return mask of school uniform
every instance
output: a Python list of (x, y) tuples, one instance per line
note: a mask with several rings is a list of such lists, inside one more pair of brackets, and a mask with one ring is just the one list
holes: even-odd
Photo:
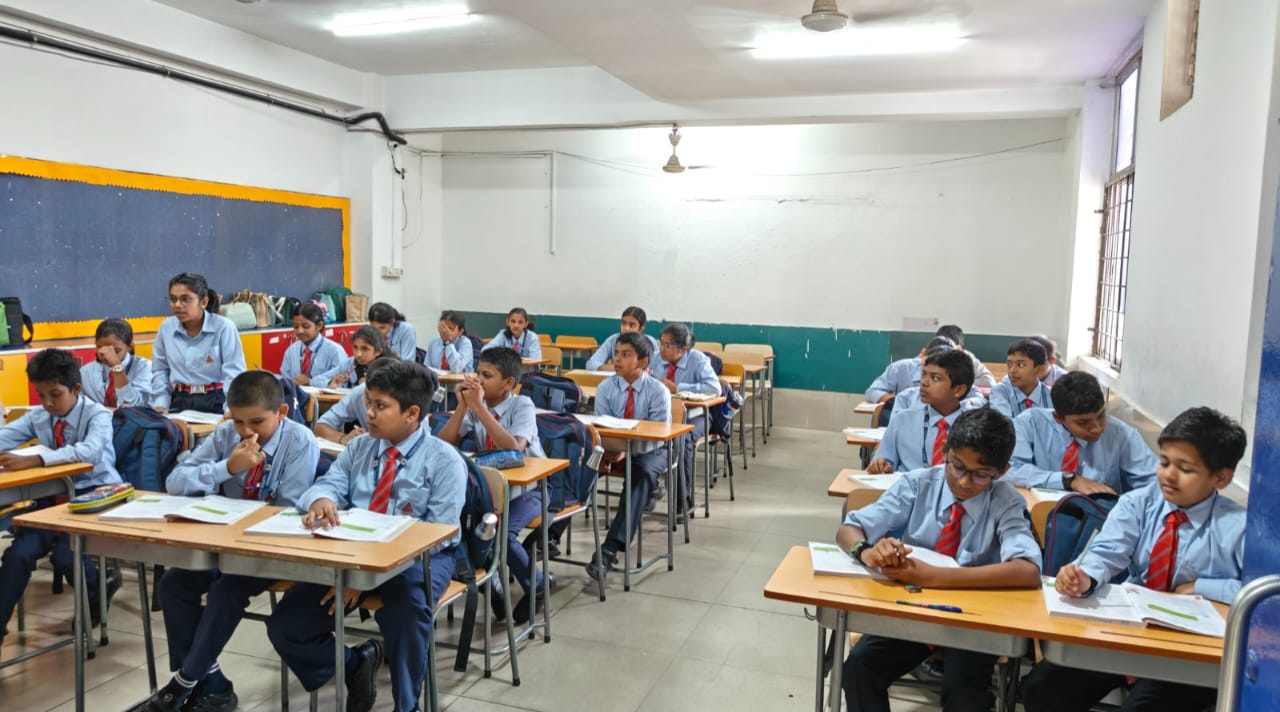
[[(600, 370), (606, 362), (612, 360), (620, 333), (611, 334), (588, 360), (585, 365), (586, 370)], [(660, 351), (659, 341), (648, 334), (644, 334), (650, 343), (652, 348), (651, 359), (658, 359)]]
[(1020, 389), (1014, 386), (1007, 377), (990, 391), (990, 407), (1011, 419), (1032, 408), (1052, 409), (1053, 405), (1050, 395), (1050, 389), (1038, 380), (1031, 394), (1026, 394)]
[(1031, 409), (1016, 417), (1014, 423), (1017, 438), (1006, 480), (1017, 486), (1066, 489), (1062, 477), (1071, 460), (1068, 451), (1075, 442), (1075, 458), (1079, 466), (1075, 471), (1079, 476), (1104, 483), (1119, 493), (1141, 488), (1154, 481), (1158, 460), (1136, 429), (1111, 416), (1107, 416), (1105, 429), (1098, 442), (1088, 443), (1074, 438), (1064, 426), (1056, 422), (1053, 410)]
[(886, 395), (896, 395), (909, 388), (918, 387), (920, 382), (921, 363), (919, 357), (914, 357), (891, 362), (881, 375), (877, 377), (867, 389), (864, 396), (868, 401), (877, 402)]
[(341, 432), (345, 432), (348, 426), (354, 423), (359, 425), (363, 430), (368, 430), (367, 413), (367, 405), (365, 401), (366, 384), (358, 384), (338, 402), (321, 415), (317, 422), (318, 425), (325, 425)]
[(1070, 371), (1055, 363), (1050, 366), (1044, 377), (1039, 380), (1047, 386), (1050, 387), (1062, 376)]
[(386, 346), (398, 357), (405, 360), (415, 360), (417, 348), (417, 333), (412, 324), (404, 321), (398, 321), (392, 327), (386, 337)]
[(284, 355), (281, 366), (280, 375), (285, 378), (292, 379), (298, 375), (308, 375), (311, 385), (321, 387), (328, 386), (330, 381), (339, 373), (347, 357), (343, 348), (335, 342), (326, 338), (320, 333), (309, 345), (297, 340), (290, 345)]
[(235, 377), (246, 370), (244, 354), (238, 332), (231, 321), (218, 315), (205, 312), (201, 329), (194, 338), (189, 337), (176, 316), (167, 317), (158, 328), (153, 346), (152, 383), (151, 389), (153, 406), (178, 411), (188, 409), (216, 413), (225, 413), (225, 389)]
[[(652, 372), (655, 377), (672, 381), (676, 384), (677, 391), (709, 395), (720, 395), (720, 382), (712, 367), (710, 360), (704, 353), (691, 348), (675, 362), (668, 362), (658, 357), (653, 361)], [(706, 409), (691, 407), (686, 411), (686, 421), (694, 426), (694, 431), (679, 438), (676, 445), (681, 451), (685, 503), (681, 503), (680, 510), (691, 509), (694, 501), (694, 483), (696, 479), (694, 465), (696, 444), (707, 432)]]
[(990, 389), (996, 387), (996, 380), (994, 376), (982, 361), (975, 354), (965, 349), (964, 353), (968, 355), (972, 360), (974, 372), (974, 387)]
[[(117, 484), (122, 481), (115, 467), (115, 454), (113, 446), (112, 414), (108, 409), (81, 394), (73, 407), (64, 417), (56, 418), (41, 407), (36, 407), (17, 420), (0, 428), (0, 451), (9, 451), (33, 439), (55, 452), (43, 458), (45, 466), (73, 463), (91, 463), (94, 469), (73, 478), (78, 494), (104, 484)], [(17, 526), (13, 531), (13, 540), (0, 558), (0, 639), (7, 633), (7, 624), (17, 602), (21, 599), (32, 572), (40, 559), (50, 554), (55, 570), (71, 575), (73, 559), (69, 538), (66, 534)], [(88, 591), (91, 611), (98, 611), (98, 569), (91, 558), (84, 557), (84, 583)], [(39, 508), (53, 506), (56, 498), (50, 496), (37, 499)]]
[(123, 388), (117, 389), (114, 385), (111, 369), (96, 360), (84, 365), (81, 370), (82, 393), (91, 400), (111, 408), (122, 407), (143, 407), (148, 405), (151, 399), (152, 375), (151, 361), (131, 354), (126, 354), (121, 363), (128, 382)]
[(342, 361), (338, 367), (336, 374), (331, 378), (329, 383), (322, 385), (327, 386), (332, 382), (334, 378), (343, 378), (336, 387), (349, 388), (353, 388), (360, 384), (365, 370), (367, 366), (363, 367), (358, 364), (354, 356), (347, 356)]
[[(271, 437), (258, 445), (265, 455), (261, 465), (238, 472), (228, 471), (228, 459), (242, 439), (231, 422), (223, 422), (196, 449), (192, 457), (177, 465), (165, 482), (165, 490), (173, 495), (198, 496), (217, 493), (232, 498), (258, 499), (274, 505), (294, 506), (301, 495), (314, 481), (319, 449), (314, 436), (305, 426), (285, 418)], [(274, 583), (274, 579), (222, 574), (219, 570), (192, 570), (171, 567), (159, 581), (159, 601), (163, 611), (169, 651), (170, 671), (180, 672), (185, 680), (200, 681), (214, 669), (218, 657), (232, 636), (251, 598), (265, 591)]]
[[(901, 530), (900, 539), (908, 546), (939, 549), (958, 505), (959, 535), (953, 556), (961, 566), (982, 566), (1023, 559), (1041, 568), (1041, 554), (1030, 526), (1023, 497), (1010, 485), (1000, 480), (975, 497), (957, 503), (946, 482), (945, 465), (908, 472), (874, 503), (848, 514), (844, 523), (860, 527), (872, 542)], [(848, 709), (859, 712), (889, 712), (888, 686), (915, 667), (932, 653), (929, 645), (878, 636), (863, 636), (844, 661), (843, 688)], [(944, 660), (943, 701), (948, 712), (988, 711), (994, 700), (989, 687), (996, 656), (942, 647)]]
[[(457, 449), (431, 435), (425, 423), (397, 444), (367, 435), (354, 438), (332, 464), (328, 472), (303, 493), (296, 505), (299, 511), (306, 511), (321, 498), (333, 501), (339, 510), (350, 508), (370, 509), (383, 475), (394, 476), (382, 508), (388, 513), (402, 513), (425, 521), (459, 526), (467, 479), (467, 467)], [(375, 589), (384, 605), (374, 616), (385, 642), (395, 710), (415, 710), (425, 675), (433, 609), (455, 571), (453, 549), (461, 539), (456, 535), (431, 553), (430, 601), (423, 595), (424, 571), (420, 562)], [(281, 600), (267, 622), (267, 633), (277, 652), (309, 692), (327, 683), (334, 675), (333, 617), (320, 602), (329, 585), (296, 584)], [(359, 661), (351, 647), (346, 648), (347, 670), (353, 669)]]
[[(1097, 583), (1107, 582), (1119, 574), (1127, 574), (1127, 582), (1169, 591), (1194, 580), (1194, 593), (1230, 605), (1242, 586), (1246, 509), (1216, 492), (1183, 511), (1165, 499), (1157, 482), (1121, 495), (1094, 541), (1079, 561), (1080, 569)], [(1086, 711), (1112, 690), (1126, 683), (1122, 675), (1074, 669), (1041, 661), (1026, 679), (1023, 690), (1028, 712)], [(1132, 686), (1121, 709), (1127, 712), (1179, 710), (1198, 711), (1213, 705), (1217, 693), (1213, 689), (1139, 678)], [(1153, 580), (1152, 559), (1165, 530), (1172, 523), (1177, 536), (1171, 564), (1157, 568), (1168, 572), (1167, 580)], [(1176, 513), (1178, 518), (1170, 523), (1170, 515)]]
[(473, 357), (473, 347), (469, 338), (464, 334), (450, 342), (446, 343), (438, 336), (430, 342), (427, 349), (425, 364), (431, 368), (454, 373), (469, 373), (475, 371)]
[(911, 408), (895, 412), (891, 419), (875, 455), (876, 459), (886, 459), (896, 471), (911, 471), (942, 463), (942, 453), (945, 446), (945, 434), (963, 412), (962, 407), (943, 417), (932, 405), (919, 404)]
[(508, 337), (505, 329), (500, 332), (483, 347), (482, 351), (492, 348), (503, 347), (511, 348), (517, 351), (523, 360), (541, 360), (543, 355), (538, 335), (532, 331), (526, 330), (517, 338)]
[[(616, 417), (671, 423), (671, 394), (664, 385), (645, 372), (631, 384), (616, 374), (598, 384), (594, 408), (594, 414)], [(620, 508), (610, 525), (606, 540), (601, 547), (609, 558), (626, 547), (638, 529), (651, 492), (667, 469), (668, 457), (666, 446), (632, 456), (631, 499), (631, 531), (625, 531), (625, 517)]]
[[(894, 399), (894, 408), (893, 413), (898, 413), (914, 407), (920, 404), (920, 389), (917, 385), (899, 392)], [(988, 406), (988, 399), (976, 388), (972, 387), (960, 402), (962, 412)]]

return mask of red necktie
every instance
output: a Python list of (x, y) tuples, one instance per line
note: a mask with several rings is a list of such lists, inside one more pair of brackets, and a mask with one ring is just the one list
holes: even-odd
[[(489, 450), (496, 449), (496, 447), (491, 435), (486, 430), (485, 449)], [(491, 413), (496, 421), (499, 417), (496, 411), (491, 409)]]
[(104, 399), (104, 404), (108, 407), (113, 408), (117, 406), (116, 391), (113, 374), (108, 373), (108, 376)]
[(447, 357), (443, 350), (443, 345), (442, 348), (442, 353), (440, 367), (443, 370), (447, 371), (449, 368)]
[(1185, 512), (1178, 510), (1166, 515), (1164, 528), (1154, 544), (1148, 566), (1145, 587), (1159, 591), (1170, 591), (1172, 579), (1175, 568), (1178, 543), (1178, 527), (1189, 519)]
[(310, 375), (312, 359), (312, 352), (309, 347), (304, 349), (301, 366), (301, 372), (305, 375)]
[(1061, 464), (1061, 471), (1067, 473), (1075, 473), (1079, 465), (1079, 443), (1073, 439), (1065, 452)]
[(65, 420), (58, 420), (54, 426), (54, 438), (55, 448), (61, 448), (65, 446), (65, 431), (68, 425)]
[(635, 399), (634, 388), (631, 386), (627, 386), (627, 399), (624, 408), (623, 418), (629, 419), (634, 417), (635, 405)]
[(1024, 407), (1028, 409), (1029, 409), (1033, 407), (1033, 403), (1032, 399), (1028, 398), (1027, 397), (1024, 401)]
[(667, 365), (666, 379), (669, 380), (674, 381), (677, 368), (677, 364), (669, 363)]
[(265, 460), (257, 463), (250, 470), (246, 478), (244, 485), (242, 498), (245, 499), (257, 500), (259, 496), (260, 485), (264, 471)]
[(393, 482), (397, 469), (397, 460), (399, 453), (395, 447), (390, 447), (386, 452), (386, 462), (373, 494), (370, 504), (370, 510), (377, 513), (386, 513), (389, 505)]
[(943, 528), (934, 549), (939, 553), (954, 557), (958, 551), (960, 539), (961, 521), (965, 510), (961, 502), (956, 502), (951, 506), (950, 517), (947, 523)]
[(943, 464), (943, 457), (949, 423), (944, 419), (939, 420), (937, 427), (938, 430), (932, 452), (931, 466), (935, 466)]

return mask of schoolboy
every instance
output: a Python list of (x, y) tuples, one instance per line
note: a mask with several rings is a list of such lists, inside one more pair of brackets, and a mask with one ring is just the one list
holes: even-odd
[[(365, 395), (365, 383), (354, 387), (337, 403), (320, 416), (314, 427), (315, 436), (345, 445), (355, 438), (366, 433), (368, 428), (367, 405)], [(366, 372), (366, 381), (368, 375), (401, 361), (395, 357), (385, 356), (377, 359), (370, 364)]]
[(646, 312), (638, 306), (629, 306), (622, 313), (619, 333), (611, 334), (598, 348), (585, 364), (586, 370), (599, 370), (613, 357), (620, 334), (631, 333), (640, 333), (649, 341), (652, 353), (657, 354), (659, 350), (659, 342), (651, 336), (644, 334), (644, 329), (647, 322)]
[[(1204, 406), (1185, 410), (1165, 427), (1158, 439), (1160, 454), (1157, 481), (1121, 496), (1100, 531), (1079, 562), (1062, 566), (1054, 583), (1058, 593), (1082, 598), (1091, 595), (1099, 584), (1127, 572), (1127, 581), (1161, 591), (1198, 595), (1230, 605), (1241, 588), (1246, 509), (1219, 493), (1231, 482), (1234, 470), (1246, 448), (1246, 432), (1226, 415)], [(1127, 683), (1123, 675), (1069, 668), (1041, 661), (1027, 678), (1023, 690), (1027, 712), (1085, 712), (1112, 690)], [(1120, 709), (1126, 712), (1196, 711), (1212, 708), (1217, 693), (1214, 689), (1140, 678), (1133, 683)]]
[[(918, 385), (906, 389), (898, 393), (893, 400), (894, 407), (893, 412), (900, 412), (920, 404), (920, 389)], [(987, 398), (978, 388), (971, 387), (968, 392), (961, 400), (961, 410), (965, 411), (983, 407), (989, 404)], [(939, 346), (927, 353), (925, 358), (934, 353), (940, 353), (947, 350), (952, 350), (951, 346)]]
[[(73, 477), (77, 493), (99, 486), (121, 482), (116, 470), (111, 411), (82, 395), (80, 366), (70, 352), (57, 349), (44, 349), (31, 358), (26, 367), (27, 377), (39, 396), (41, 405), (30, 410), (22, 417), (0, 429), (0, 469), (10, 471), (72, 463), (91, 463), (93, 470)], [(13, 540), (0, 558), (0, 640), (7, 634), (7, 624), (39, 560), (50, 554), (55, 570), (71, 576), (73, 556), (68, 535), (45, 530), (18, 527), (13, 530)], [(87, 588), (91, 621), (96, 627), (99, 618), (98, 569), (91, 558), (84, 556), (84, 583)], [(33, 439), (54, 452), (48, 455), (20, 455), (10, 451)], [(108, 601), (120, 585), (117, 577), (108, 577)], [(54, 495), (37, 499), (37, 508), (54, 506)]]
[(465, 333), (465, 318), (460, 312), (445, 310), (441, 315), (437, 325), (438, 336), (430, 342), (426, 350), (425, 363), (429, 367), (450, 373), (469, 373), (474, 372), (472, 343)]
[(1064, 368), (1058, 363), (1059, 359), (1056, 342), (1046, 335), (1041, 334), (1031, 337), (1043, 346), (1046, 350), (1048, 367), (1045, 374), (1041, 379), (1047, 387), (1052, 387), (1061, 376), (1067, 374), (1068, 370)]
[(1107, 414), (1104, 395), (1096, 379), (1087, 373), (1070, 372), (1057, 381), (1051, 390), (1053, 409), (1030, 409), (1014, 419), (1018, 439), (1007, 481), (1019, 486), (1078, 491), (1085, 494), (1104, 493), (1116, 494), (1144, 487), (1154, 479), (1158, 463), (1155, 456), (1134, 428)]
[[(191, 458), (177, 465), (165, 482), (165, 489), (173, 495), (200, 496), (217, 493), (232, 498), (254, 499), (281, 506), (295, 506), (298, 497), (314, 482), (319, 450), (315, 438), (306, 427), (288, 418), (280, 379), (266, 371), (256, 370), (239, 374), (226, 390), (229, 418), (198, 446)], [(171, 567), (159, 581), (159, 596), (169, 648), (169, 665), (175, 676), (139, 707), (147, 712), (176, 712), (183, 710), (230, 712), (239, 702), (232, 683), (221, 670), (217, 659), (235, 631), (251, 598), (261, 593), (274, 583), (273, 579), (221, 574), (217, 569), (200, 571)]]
[(868, 465), (867, 472), (875, 474), (914, 470), (942, 464), (948, 431), (962, 413), (961, 400), (971, 389), (973, 376), (971, 361), (963, 351), (955, 350), (936, 351), (927, 357), (921, 372), (920, 389), (921, 404), (893, 414), (874, 458)]
[[(613, 358), (615, 373), (598, 385), (595, 406), (595, 415), (671, 423), (671, 394), (665, 386), (647, 372), (652, 355), (649, 340), (640, 332), (627, 332), (619, 336)], [(659, 479), (667, 470), (668, 454), (665, 446), (632, 457), (632, 470), (630, 500), (630, 531), (626, 529), (626, 514), (620, 507), (610, 525), (606, 539), (601, 548), (603, 560), (593, 554), (586, 573), (604, 587), (607, 574), (615, 567), (618, 553), (628, 545), (638, 529), (651, 492)]]
[[(1041, 554), (1030, 527), (1023, 497), (1000, 478), (1007, 469), (1015, 435), (1009, 419), (987, 408), (964, 413), (957, 419), (945, 445), (945, 463), (907, 473), (872, 504), (849, 513), (837, 534), (837, 544), (866, 566), (875, 567), (895, 581), (930, 588), (1034, 588), (1040, 585)], [(848, 709), (859, 712), (889, 712), (888, 686), (932, 654), (930, 645), (865, 634), (851, 651), (843, 667), (843, 689)], [(947, 712), (987, 712), (994, 701), (989, 689), (996, 656), (943, 647), (944, 674), (942, 696)], [(912, 547), (924, 547), (955, 557), (960, 568), (936, 568), (911, 557)], [(889, 534), (902, 530), (901, 539)]]
[[(459, 526), (467, 478), (466, 465), (456, 448), (432, 436), (425, 421), (433, 390), (429, 375), (415, 363), (399, 362), (369, 374), (366, 380), (369, 433), (352, 440), (326, 473), (301, 495), (297, 504), (307, 528), (331, 528), (340, 524), (340, 510), (350, 507), (390, 514), (404, 514), (429, 522)], [(457, 536), (430, 553), (430, 599), (423, 592), (424, 572), (420, 562), (376, 588), (384, 606), (374, 614), (391, 666), (391, 683), (395, 710), (415, 710), (422, 687), (432, 623), (432, 609), (455, 571), (453, 549), (461, 538)], [(366, 592), (348, 589), (344, 602), (333, 601), (334, 589), (321, 585), (299, 583), (286, 593), (268, 620), (267, 633), (276, 650), (308, 691), (317, 689), (334, 676), (333, 606), (355, 609)], [(349, 711), (368, 712), (376, 698), (376, 675), (383, 658), (383, 643), (370, 641), (346, 650), (345, 669)]]
[(95, 333), (95, 359), (81, 367), (82, 391), (86, 397), (109, 408), (147, 406), (151, 399), (151, 364), (148, 359), (136, 356), (133, 352), (133, 330), (129, 322), (116, 318), (107, 318), (99, 324)]
[(292, 315), (292, 328), (296, 340), (286, 349), (282, 362), (280, 375), (302, 385), (327, 386), (339, 372), (347, 357), (343, 348), (335, 342), (328, 339), (323, 334), (325, 323), (324, 312), (315, 304), (307, 303), (299, 306)]
[(1021, 339), (1008, 348), (1006, 361), (1007, 375), (990, 393), (990, 407), (1012, 419), (1031, 408), (1052, 408), (1049, 388), (1043, 384), (1041, 378), (1047, 370), (1047, 357), (1043, 346), (1033, 339)]
[(936, 332), (936, 336), (944, 336), (950, 339), (955, 343), (957, 348), (961, 350), (970, 357), (974, 371), (974, 387), (992, 389), (996, 384), (994, 376), (976, 355), (965, 349), (964, 340), (964, 332), (958, 325), (948, 324), (940, 327)]
[[(482, 349), (476, 374), (468, 376), (457, 388), (458, 406), (438, 434), (439, 439), (458, 446), (470, 435), (476, 450), (503, 449), (521, 450), (531, 457), (545, 457), (538, 433), (535, 406), (529, 397), (513, 394), (522, 369), (522, 359), (518, 352), (508, 346)], [(511, 501), (508, 511), (508, 564), (512, 574), (526, 593), (513, 609), (513, 618), (519, 625), (529, 620), (529, 594), (535, 592), (533, 599), (536, 609), (541, 610), (546, 604), (541, 584), (542, 576), (538, 571), (536, 586), (532, 581), (533, 571), (528, 551), (520, 544), (519, 536), (528, 523), (541, 516), (541, 492), (531, 488)], [(505, 616), (505, 610), (495, 604), (495, 612)]]
[(896, 396), (908, 389), (919, 386), (921, 368), (929, 352), (940, 348), (955, 349), (955, 344), (949, 338), (935, 336), (921, 350), (917, 356), (892, 362), (878, 378), (868, 387), (864, 396), (868, 401), (884, 404), (878, 425), (884, 425), (888, 423), (892, 410), (897, 407)]
[[(681, 323), (666, 325), (660, 334), (658, 355), (651, 373), (672, 393), (682, 392), (706, 395), (720, 395), (721, 385), (708, 357), (694, 348), (694, 337), (689, 327)], [(694, 464), (696, 444), (706, 433), (707, 421), (705, 408), (690, 407), (686, 414), (686, 420), (696, 428), (692, 433), (681, 436), (677, 445), (681, 452), (683, 471), (684, 501), (678, 503), (678, 517), (693, 509), (695, 472)]]

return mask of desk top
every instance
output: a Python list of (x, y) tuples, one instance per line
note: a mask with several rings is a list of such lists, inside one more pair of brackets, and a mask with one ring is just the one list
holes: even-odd
[(66, 464), (10, 471), (0, 470), (0, 489), (26, 486), (77, 475), (92, 471), (93, 467), (90, 463), (75, 462)]
[(685, 404), (686, 408), (703, 408), (716, 406), (724, 404), (728, 398), (722, 395), (718, 395), (712, 398), (707, 399), (689, 398), (683, 398), (673, 395), (671, 399), (680, 401)]
[(625, 440), (631, 440), (657, 442), (667, 442), (694, 430), (694, 426), (686, 423), (665, 423), (641, 420), (636, 428), (623, 430), (597, 427), (598, 433), (603, 437)]
[(528, 486), (546, 478), (559, 471), (566, 469), (569, 465), (569, 460), (531, 457), (527, 457), (523, 467), (499, 470), (512, 486)]
[(736, 376), (719, 375), (718, 377), (721, 382), (733, 386), (740, 386), (742, 383), (742, 377)]
[(874, 448), (879, 446), (881, 440), (868, 438), (852, 434), (846, 434), (846, 440), (847, 444), (853, 446), (870, 447)]

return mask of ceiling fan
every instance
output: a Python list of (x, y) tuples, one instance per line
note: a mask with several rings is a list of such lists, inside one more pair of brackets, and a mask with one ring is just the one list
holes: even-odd
[[(852, 2), (860, 9), (848, 14), (840, 11), (837, 0), (814, 0), (811, 11), (801, 17), (801, 24), (807, 29), (818, 32), (829, 32), (843, 29), (852, 21), (856, 26), (884, 22), (953, 19), (957, 19), (968, 14), (970, 10), (969, 3), (960, 1), (938, 0), (866, 0)], [(846, 0), (846, 5), (850, 4), (850, 0)]]

